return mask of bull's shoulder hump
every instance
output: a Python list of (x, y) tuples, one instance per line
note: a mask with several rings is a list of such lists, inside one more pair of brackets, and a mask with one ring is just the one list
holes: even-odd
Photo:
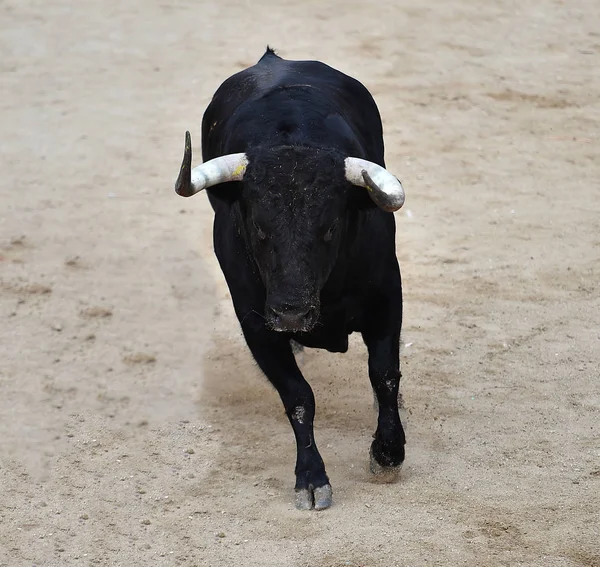
[(213, 98), (213, 102), (220, 103), (228, 103), (228, 110), (246, 100), (262, 95), (280, 87), (299, 85), (316, 86), (333, 93), (339, 91), (368, 99), (372, 98), (367, 88), (358, 80), (320, 61), (306, 60), (287, 60), (280, 57), (269, 50), (256, 64), (236, 73), (224, 81), (217, 90)]

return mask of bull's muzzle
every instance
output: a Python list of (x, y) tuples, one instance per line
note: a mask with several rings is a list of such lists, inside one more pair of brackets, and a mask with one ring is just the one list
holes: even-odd
[(279, 305), (267, 306), (265, 316), (269, 327), (273, 330), (280, 332), (308, 332), (314, 328), (319, 316), (319, 311), (315, 306), (300, 307), (284, 304), (277, 304)]

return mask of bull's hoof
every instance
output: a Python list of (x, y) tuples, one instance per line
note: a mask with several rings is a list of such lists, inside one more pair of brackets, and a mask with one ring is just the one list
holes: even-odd
[(314, 508), (317, 511), (326, 509), (330, 507), (332, 503), (332, 490), (331, 485), (327, 484), (318, 488), (298, 489), (296, 491), (296, 508), (299, 510), (310, 510)]
[(373, 480), (378, 483), (387, 484), (396, 482), (399, 478), (403, 463), (393, 466), (382, 465), (377, 460), (374, 454), (372, 445), (370, 449), (370, 471), (374, 476)]

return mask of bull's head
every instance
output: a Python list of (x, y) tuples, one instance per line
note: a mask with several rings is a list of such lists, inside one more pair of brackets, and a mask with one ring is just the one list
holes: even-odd
[(240, 204), (244, 220), (245, 234), (266, 290), (265, 318), (269, 326), (276, 331), (303, 332), (311, 330), (318, 321), (320, 294), (337, 260), (347, 227), (351, 185), (365, 188), (374, 204), (387, 211), (397, 211), (404, 204), (404, 192), (399, 181), (383, 167), (359, 158), (341, 156), (336, 152), (311, 148), (281, 147), (249, 154), (231, 154), (213, 159), (192, 169), (191, 137), (187, 131), (183, 163), (175, 187), (177, 194), (187, 197), (214, 185), (231, 181), (244, 181)]

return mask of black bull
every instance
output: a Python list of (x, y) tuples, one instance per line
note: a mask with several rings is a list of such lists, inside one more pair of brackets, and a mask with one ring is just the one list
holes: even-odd
[[(316, 401), (311, 388), (299, 370), (290, 341), (335, 352), (347, 352), (349, 333), (360, 332), (368, 349), (368, 374), (378, 402), (378, 423), (370, 451), (372, 472), (396, 471), (404, 460), (405, 437), (398, 411), (400, 370), (399, 349), (402, 314), (401, 278), (395, 251), (395, 220), (391, 211), (402, 205), (403, 197), (390, 205), (368, 173), (373, 171), (398, 192), (399, 182), (385, 171), (381, 118), (373, 98), (361, 83), (322, 63), (313, 61), (285, 61), (269, 49), (257, 64), (228, 78), (218, 89), (204, 115), (202, 126), (203, 165), (191, 171), (191, 141), (187, 134), (184, 160), (175, 190), (186, 197), (206, 187), (214, 213), (214, 248), (232, 296), (234, 307), (248, 345), (260, 368), (278, 391), (295, 435), (297, 446), (296, 479), (297, 507), (321, 509), (331, 506), (332, 490), (312, 432)], [(350, 155), (368, 161), (375, 170), (362, 170), (363, 179), (351, 178), (346, 160)]]

